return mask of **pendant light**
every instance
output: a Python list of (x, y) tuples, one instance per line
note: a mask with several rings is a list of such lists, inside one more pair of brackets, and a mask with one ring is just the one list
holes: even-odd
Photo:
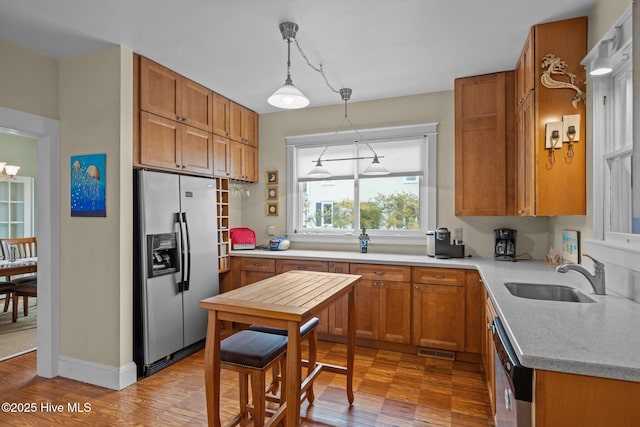
[[(383, 157), (378, 155), (360, 133), (348, 117), (347, 110), (347, 103), (350, 99), (353, 90), (349, 88), (342, 88), (338, 91), (341, 96), (345, 104), (345, 115), (340, 127), (341, 127), (347, 122), (355, 133), (359, 139), (355, 142), (364, 143), (369, 149), (373, 153), (373, 157), (369, 156), (350, 157), (342, 158), (325, 158), (324, 162), (341, 161), (346, 161), (372, 159), (372, 163), (360, 174), (364, 176), (381, 176), (391, 174), (378, 160)], [(331, 172), (322, 164), (322, 157), (339, 131), (335, 131), (329, 143), (328, 143), (315, 161), (316, 165), (307, 173), (307, 177), (312, 178), (327, 178), (332, 176)]]
[(309, 101), (300, 90), (296, 88), (293, 84), (290, 73), (290, 47), (292, 39), (295, 39), (298, 28), (297, 24), (289, 22), (282, 22), (279, 27), (284, 40), (287, 42), (287, 76), (284, 85), (274, 92), (268, 99), (268, 103), (274, 107), (286, 109), (296, 109), (303, 108), (309, 105)]
[(12, 180), (17, 175), (18, 171), (20, 167), (21, 166), (9, 165), (5, 162), (0, 162), (0, 182)]

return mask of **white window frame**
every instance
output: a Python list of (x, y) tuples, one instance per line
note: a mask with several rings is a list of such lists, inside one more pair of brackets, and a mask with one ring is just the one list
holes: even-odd
[[(614, 77), (626, 72), (632, 62), (632, 6), (629, 6), (612, 27), (593, 48), (581, 63), (589, 68), (591, 62), (598, 53), (598, 48), (601, 42), (612, 38), (618, 26), (621, 35), (616, 52), (612, 56), (614, 66), (612, 73), (604, 77), (593, 78), (592, 85), (593, 129), (592, 134), (593, 160), (593, 238), (585, 240), (585, 252), (604, 262), (608, 262), (640, 272), (638, 260), (640, 253), (640, 235), (610, 231), (610, 202), (612, 198), (608, 191), (612, 179), (607, 162), (615, 158), (621, 158), (628, 155), (633, 151), (636, 153), (640, 152), (638, 135), (640, 131), (637, 127), (638, 120), (634, 119), (634, 128), (633, 145), (612, 149), (614, 136), (615, 115), (609, 113), (614, 107), (613, 102), (605, 102), (605, 96), (608, 100), (619, 98), (622, 94), (613, 92), (619, 89), (613, 86)], [(634, 96), (638, 95), (638, 88), (634, 87)], [(640, 192), (636, 191), (635, 197), (640, 197)], [(633, 162), (637, 165), (637, 159)]]
[(300, 147), (326, 144), (328, 140), (333, 144), (353, 143), (362, 137), (365, 141), (374, 142), (388, 140), (425, 138), (426, 142), (424, 151), (425, 155), (424, 161), (425, 169), (424, 175), (420, 182), (420, 230), (368, 230), (368, 235), (378, 243), (391, 244), (426, 244), (425, 234), (428, 229), (435, 229), (437, 209), (437, 147), (438, 123), (426, 123), (428, 124), (411, 125), (369, 129), (302, 135), (286, 137), (287, 157), (287, 229), (288, 237), (291, 241), (306, 242), (339, 243), (357, 243), (359, 233), (354, 230), (315, 230), (303, 233), (296, 232), (301, 198), (297, 177), (296, 154), (296, 147)]

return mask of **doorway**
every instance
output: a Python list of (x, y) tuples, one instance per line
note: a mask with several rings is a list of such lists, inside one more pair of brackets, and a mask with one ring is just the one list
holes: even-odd
[(38, 226), (38, 300), (39, 310), (37, 324), (37, 375), (50, 378), (58, 375), (58, 367), (60, 332), (60, 161), (60, 121), (6, 108), (0, 106), (0, 131), (35, 138), (37, 142), (37, 151), (38, 179), (36, 183), (36, 222)]

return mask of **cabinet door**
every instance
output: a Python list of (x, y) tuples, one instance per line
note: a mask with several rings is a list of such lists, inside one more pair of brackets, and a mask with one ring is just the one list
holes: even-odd
[(180, 134), (180, 124), (174, 121), (152, 114), (143, 111), (140, 114), (140, 163), (147, 166), (158, 167), (166, 169), (179, 170), (181, 165)]
[(514, 207), (507, 199), (507, 165), (507, 145), (513, 143), (513, 110), (514, 72), (505, 72), (457, 79), (455, 83), (455, 215), (472, 215), (493, 216), (510, 214), (508, 206)]
[(176, 73), (144, 57), (140, 57), (140, 110), (147, 111), (172, 120), (179, 120), (181, 100), (180, 93), (180, 81), (181, 77)]
[(242, 168), (244, 179), (249, 182), (258, 182), (258, 150), (254, 147), (246, 146), (242, 146)]
[(356, 333), (357, 337), (372, 339), (378, 339), (379, 307), (379, 298), (378, 285), (376, 281), (363, 279), (356, 283), (355, 288), (355, 297), (357, 302), (356, 319)]
[(244, 180), (243, 175), (243, 162), (243, 144), (233, 140), (231, 140), (229, 144), (229, 161), (230, 177), (234, 179), (240, 180)]
[(516, 143), (516, 212), (518, 215), (525, 216), (535, 215), (535, 161), (534, 146), (535, 122), (534, 95), (532, 92), (526, 99), (516, 115), (516, 132), (517, 136)]
[(213, 134), (190, 126), (181, 125), (181, 169), (185, 171), (213, 175)]
[(254, 112), (247, 109), (243, 109), (241, 116), (241, 122), (242, 136), (243, 142), (253, 147), (257, 147), (258, 143), (257, 139), (258, 121), (258, 115)]
[(465, 352), (480, 353), (482, 346), (482, 337), (481, 333), (484, 325), (483, 310), (483, 305), (484, 301), (482, 297), (483, 284), (478, 271), (474, 270), (467, 270), (465, 274)]
[(275, 275), (275, 274), (270, 272), (250, 271), (246, 271), (242, 270), (240, 277), (240, 286), (244, 286), (266, 279)]
[(243, 107), (231, 101), (229, 108), (229, 138), (235, 141), (242, 142), (242, 113)]
[[(348, 329), (348, 296), (345, 295), (329, 307), (328, 312), (329, 319), (328, 324), (328, 332), (333, 335), (346, 336)], [(349, 263), (335, 262), (328, 262), (328, 272), (349, 274)]]
[(414, 322), (414, 345), (457, 351), (463, 351), (465, 335), (464, 326), (465, 291), (463, 286), (436, 285), (426, 284), (414, 284), (413, 308)]
[(230, 176), (230, 142), (228, 138), (213, 134), (213, 172), (214, 176), (222, 177), (226, 178)]
[(411, 285), (407, 282), (398, 282), (378, 281), (379, 301), (378, 299), (379, 311), (379, 320), (378, 339), (384, 341), (409, 344), (411, 340)]
[(212, 133), (213, 109), (213, 92), (205, 87), (198, 84), (185, 78), (181, 78), (181, 104), (180, 113), (181, 121), (186, 124)]
[(535, 86), (534, 50), (534, 28), (529, 33), (522, 52), (516, 67), (516, 101), (518, 106), (522, 105), (529, 94), (534, 90)]
[(215, 93), (213, 95), (213, 133), (222, 137), (230, 138), (230, 102), (227, 98)]

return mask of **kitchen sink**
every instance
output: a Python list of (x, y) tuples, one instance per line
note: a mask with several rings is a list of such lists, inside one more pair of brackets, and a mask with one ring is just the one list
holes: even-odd
[(505, 285), (512, 295), (523, 298), (554, 301), (592, 303), (596, 301), (574, 288), (568, 286), (552, 284), (544, 284), (517, 282), (505, 283)]

